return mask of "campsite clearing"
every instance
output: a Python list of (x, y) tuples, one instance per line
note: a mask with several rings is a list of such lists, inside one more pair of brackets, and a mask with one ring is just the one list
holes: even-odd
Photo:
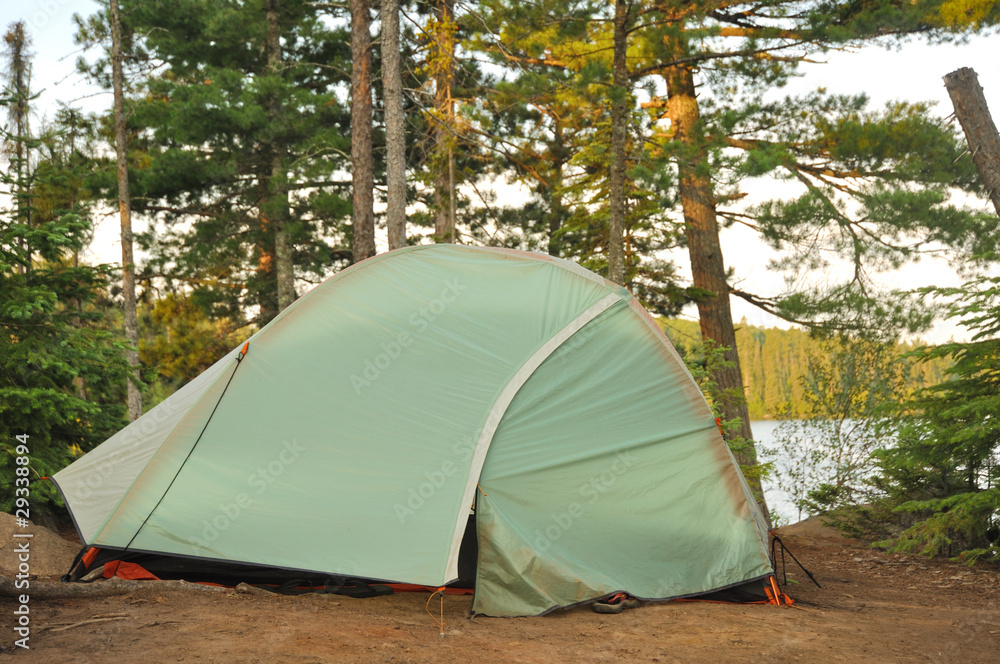
[[(1000, 646), (1000, 573), (995, 569), (971, 569), (954, 563), (887, 554), (846, 539), (812, 520), (778, 530), (791, 549), (816, 576), (824, 588), (815, 588), (797, 568), (788, 567), (789, 593), (799, 601), (794, 607), (678, 602), (648, 604), (618, 615), (598, 615), (585, 606), (536, 618), (465, 618), (472, 601), (467, 595), (444, 598), (445, 637), (425, 611), (426, 593), (407, 593), (362, 600), (333, 596), (263, 596), (234, 593), (159, 592), (151, 581), (148, 589), (125, 595), (94, 599), (32, 600), (32, 615), (38, 630), (32, 636), (32, 652), (19, 653), (24, 662), (59, 664), (105, 660), (118, 663), (183, 662), (337, 663), (342, 662), (442, 663), (489, 662), (671, 662), (700, 663), (766, 661), (835, 662), (996, 662)], [(441, 601), (434, 596), (430, 606), (437, 615)], [(98, 617), (125, 617), (81, 624)], [(58, 632), (53, 628), (82, 623)]]

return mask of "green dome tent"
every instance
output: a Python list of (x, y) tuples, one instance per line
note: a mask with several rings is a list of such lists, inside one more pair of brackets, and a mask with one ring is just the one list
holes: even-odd
[(766, 581), (772, 574), (765, 523), (700, 391), (667, 339), (630, 292), (570, 262), (525, 252), (449, 245), (409, 247), (367, 260), (338, 274), (306, 294), (238, 348), (156, 407), (55, 476), (85, 545), (107, 550), (152, 553), (208, 563), (223, 562), (434, 586), (456, 580), (462, 543), (473, 505), (477, 541), (474, 612), (497, 616), (534, 615), (623, 591), (646, 600), (689, 597)]

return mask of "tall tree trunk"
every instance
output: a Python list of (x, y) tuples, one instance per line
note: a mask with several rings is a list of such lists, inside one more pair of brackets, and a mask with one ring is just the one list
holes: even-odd
[(382, 0), (382, 60), (386, 134), (387, 198), (387, 221), (389, 250), (406, 247), (405, 129), (401, 72), (399, 22), (400, 0)]
[[(126, 138), (126, 121), (124, 107), (123, 57), (122, 53), (121, 20), (118, 0), (110, 0), (110, 20), (112, 36), (112, 80), (114, 96), (113, 110), (117, 163), (118, 200), (121, 232), (125, 335), (129, 348), (126, 352), (126, 358), (133, 371), (139, 371), (137, 310), (135, 290), (134, 264)], [(135, 381), (131, 378), (127, 382), (127, 398), (129, 419), (135, 421), (142, 413), (141, 395)]]
[(369, 0), (350, 0), (352, 69), (351, 76), (351, 149), (353, 201), (352, 219), (353, 229), (353, 261), (356, 263), (375, 255), (374, 224), (374, 174), (372, 132), (371, 51)]
[(260, 307), (257, 323), (262, 326), (279, 314), (275, 269), (276, 259), (275, 252), (275, 235), (272, 223), (267, 213), (267, 202), (269, 198), (269, 184), (270, 172), (268, 168), (270, 160), (264, 149), (259, 171), (257, 172), (259, 205), (258, 206), (260, 232), (257, 239), (257, 258), (256, 279), (258, 283), (258, 303)]
[[(439, 169), (435, 175), (434, 180), (433, 202), (434, 210), (435, 227), (434, 238), (435, 242), (449, 243), (453, 242), (451, 231), (450, 213), (451, 207), (450, 203), (449, 170), (449, 149), (440, 150), (434, 160)], [(438, 127), (436, 131), (439, 135), (447, 131), (442, 127)]]
[[(70, 129), (70, 142), (68, 152), (71, 160), (76, 153), (76, 139), (78, 128), (78, 112), (74, 109), (69, 109), (68, 118)], [(73, 378), (73, 384), (76, 389), (77, 397), (85, 402), (88, 398), (85, 379), (79, 375)], [(75, 327), (81, 327), (82, 311), (82, 298), (74, 297), (71, 301), (76, 314), (72, 320)], [(73, 256), (73, 267), (77, 269), (80, 265), (80, 247), (74, 249)], [(78, 202), (75, 193), (70, 200), (69, 209), (75, 209)]]
[(270, 176), (271, 190), (271, 207), (274, 219), (275, 258), (278, 310), (283, 310), (293, 303), (297, 297), (294, 283), (293, 250), (288, 230), (289, 220), (289, 197), (283, 156), (275, 156)]
[(612, 90), (610, 163), (609, 182), (609, 222), (607, 252), (608, 264), (608, 279), (615, 283), (623, 285), (625, 280), (625, 272), (623, 246), (625, 222), (625, 184), (627, 129), (630, 96), (628, 86), (629, 82), (626, 59), (627, 47), (627, 26), (631, 4), (630, 0), (616, 0), (613, 43), (613, 86)]
[(436, 170), (434, 185), (435, 242), (456, 242), (455, 227), (454, 128), (454, 109), (453, 92), (455, 71), (454, 64), (455, 50), (454, 29), (454, 0), (436, 0), (435, 7), (436, 31), (430, 36), (434, 41), (431, 47), (435, 85), (435, 155), (433, 160)]
[[(700, 116), (692, 69), (682, 65), (667, 68), (665, 75), (668, 92), (667, 111), (674, 137), (684, 147), (678, 163), (680, 182), (679, 186), (694, 287), (714, 294), (697, 302), (702, 337), (728, 349), (723, 356), (732, 366), (714, 370), (713, 378), (719, 390), (718, 405), (723, 420), (740, 420), (740, 426), (734, 435), (747, 441), (747, 447), (733, 451), (740, 466), (753, 467), (757, 461), (743, 385), (730, 304), (729, 289), (720, 241), (712, 183), (707, 171), (708, 155), (699, 135)], [(770, 520), (759, 479), (752, 474), (747, 478), (766, 519)]]
[[(30, 202), (29, 169), (27, 149), (25, 141), (29, 138), (30, 76), (30, 56), (28, 51), (31, 41), (27, 33), (24, 20), (12, 24), (4, 35), (4, 41), (7, 45), (10, 58), (9, 68), (5, 75), (12, 88), (12, 98), (8, 106), (8, 125), (13, 130), (13, 159), (10, 165), (14, 180), (12, 191), (14, 198), (16, 219), (30, 229)], [(19, 244), (24, 252), (25, 264), (16, 267), (17, 272), (24, 274), (30, 271), (32, 262), (31, 249), (25, 233), (20, 237)]]
[(547, 253), (552, 256), (561, 256), (561, 242), (557, 237), (563, 223), (564, 210), (562, 189), (563, 185), (565, 161), (564, 155), (565, 151), (563, 123), (561, 118), (556, 118), (553, 130), (553, 148), (552, 152), (554, 156), (553, 175), (550, 187), (550, 205), (548, 231), (549, 235)]
[(956, 116), (964, 131), (972, 156), (988, 195), (999, 217), (1000, 215), (1000, 135), (990, 113), (986, 100), (975, 71), (970, 68), (961, 68), (944, 76), (945, 86), (952, 100)]
[[(274, 92), (268, 104), (269, 121), (274, 133), (270, 147), (270, 172), (268, 180), (268, 197), (264, 204), (265, 214), (269, 217), (274, 230), (275, 246), (275, 268), (277, 283), (278, 311), (284, 310), (296, 299), (291, 241), (289, 237), (289, 195), (283, 138), (280, 134), (281, 110), (281, 98)], [(267, 0), (266, 12), (267, 26), (266, 43), (269, 74), (280, 78), (282, 66), (280, 11), (280, 0)]]

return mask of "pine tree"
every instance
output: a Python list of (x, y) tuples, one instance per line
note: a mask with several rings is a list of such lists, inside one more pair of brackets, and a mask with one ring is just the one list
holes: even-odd
[[(332, 26), (303, 0), (256, 0), (250, 3), (205, 3), (192, 0), (169, 0), (156, 4), (123, 0), (122, 5), (128, 31), (124, 37), (128, 62), (135, 73), (130, 165), (133, 210), (153, 221), (151, 231), (138, 239), (151, 254), (147, 275), (193, 288), (193, 299), (211, 315), (239, 320), (252, 311), (258, 324), (269, 321), (295, 294), (295, 280), (317, 281), (350, 261), (348, 183), (334, 175), (345, 168), (350, 123), (339, 95), (346, 89), (349, 54), (346, 28)], [(108, 31), (101, 13), (81, 23), (80, 39), (85, 43), (103, 43)], [(99, 82), (106, 83), (107, 61), (101, 58), (81, 66)]]
[(1000, 559), (1000, 365), (1000, 277), (978, 277), (957, 288), (928, 290), (952, 301), (948, 316), (958, 319), (973, 332), (972, 341), (922, 348), (918, 356), (928, 359), (949, 358), (955, 363), (947, 370), (948, 380), (924, 390), (902, 406), (898, 415), (901, 421), (896, 445), (878, 452), (879, 473), (872, 483), (881, 497), (870, 507), (860, 507), (848, 515), (852, 521), (889, 535), (884, 544), (895, 550), (933, 555), (959, 556), (967, 562)]
[(974, 70), (970, 68), (962, 68), (945, 76), (944, 81), (954, 108), (956, 117), (963, 128), (972, 157), (983, 183), (986, 194), (991, 201), (998, 216), (1000, 216), (1000, 136), (986, 102), (985, 95)]
[(616, 0), (613, 28), (612, 95), (609, 186), (608, 277), (614, 283), (625, 284), (624, 250), (626, 153), (629, 107), (633, 105), (630, 92), (629, 75), (626, 60), (632, 5), (631, 0)]
[[(12, 193), (16, 206), (16, 218), (26, 226), (31, 227), (30, 204), (31, 170), (28, 145), (31, 137), (30, 122), (32, 97), (30, 93), (31, 61), (30, 40), (24, 21), (18, 21), (11, 24), (3, 37), (4, 45), (4, 55), (7, 61), (7, 66), (2, 73), (9, 99), (6, 108), (9, 131), (4, 137), (3, 151), (11, 174)], [(22, 238), (26, 252), (27, 264), (21, 267), (25, 271), (30, 271), (32, 259), (31, 246)]]
[[(289, 213), (288, 166), (284, 136), (276, 134), (271, 141), (265, 143), (264, 147), (270, 161), (270, 172), (266, 180), (266, 203), (262, 204), (262, 221), (273, 228), (275, 269), (278, 310), (286, 309), (296, 298), (290, 231), (291, 222)], [(265, 43), (267, 55), (267, 75), (277, 80), (281, 80), (284, 63), (281, 41), (282, 34), (281, 15), (281, 4), (279, 0), (267, 0), (265, 11), (267, 24)], [(266, 102), (269, 123), (280, 123), (283, 117), (281, 96), (276, 90), (269, 93)]]
[(458, 132), (455, 121), (456, 55), (456, 35), (458, 27), (456, 21), (454, 0), (435, 0), (433, 8), (434, 14), (427, 31), (429, 40), (427, 52), (427, 67), (434, 83), (434, 146), (431, 167), (433, 173), (433, 210), (435, 223), (434, 239), (439, 242), (453, 243), (457, 241), (456, 212), (455, 147)]
[[(990, 241), (983, 218), (947, 204), (948, 188), (968, 186), (966, 165), (950, 166), (957, 156), (953, 133), (931, 117), (925, 105), (900, 105), (878, 112), (866, 111), (864, 97), (838, 98), (820, 92), (805, 98), (769, 102), (764, 95), (784, 83), (809, 56), (827, 49), (913, 33), (947, 34), (969, 28), (945, 17), (948, 2), (899, 6), (894, 3), (803, 3), (778, 0), (756, 3), (710, 1), (680, 5), (655, 0), (636, 6), (637, 24), (629, 30), (626, 62), (632, 84), (657, 83), (646, 107), (654, 134), (646, 140), (659, 146), (659, 163), (649, 167), (675, 172), (675, 195), (683, 210), (683, 230), (692, 268), (692, 289), (686, 292), (697, 300), (703, 336), (727, 351), (716, 376), (727, 421), (741, 423), (730, 439), (744, 468), (755, 463), (729, 301), (731, 293), (790, 320), (833, 328), (857, 327), (879, 316), (881, 328), (918, 327), (929, 319), (911, 300), (879, 294), (868, 271), (905, 262), (930, 242), (940, 241), (959, 251), (988, 249)], [(735, 289), (730, 284), (719, 237), (724, 227), (737, 221), (761, 230), (763, 238), (788, 254), (780, 266), (792, 272), (823, 265), (824, 257), (805, 239), (819, 235), (829, 248), (857, 267), (845, 283), (825, 284), (774, 298)], [(726, 209), (725, 204), (747, 196), (739, 185), (749, 177), (786, 174), (800, 183), (805, 192), (796, 202), (778, 201), (750, 209)], [(598, 11), (574, 18), (588, 26), (608, 21), (607, 14)], [(599, 63), (604, 48), (579, 49), (574, 57)], [(555, 17), (562, 4), (556, 1), (532, 9)], [(988, 23), (997, 17), (991, 8), (975, 20)], [(504, 41), (504, 48), (527, 56), (514, 41)], [(698, 95), (699, 86), (712, 93)]]
[[(51, 483), (34, 483), (64, 466), (73, 456), (91, 448), (125, 424), (124, 387), (129, 372), (122, 346), (108, 330), (109, 269), (78, 265), (77, 256), (92, 231), (83, 184), (94, 165), (77, 150), (86, 140), (78, 112), (62, 111), (58, 118), (70, 121), (47, 129), (39, 136), (15, 133), (28, 126), (15, 124), (0, 130), (0, 138), (5, 146), (20, 146), (19, 150), (7, 150), (9, 164), (33, 164), (30, 173), (26, 166), (0, 170), (0, 196), (10, 204), (0, 211), (0, 479), (0, 510), (10, 511), (15, 503), (15, 447), (18, 436), (27, 436), (32, 518), (39, 518), (61, 501)], [(25, 109), (31, 98), (30, 87), (18, 85), (17, 77), (7, 77), (0, 101), (0, 107)], [(24, 66), (30, 62), (28, 51), (21, 51)]]
[(595, 127), (600, 125), (607, 112), (589, 86), (576, 84), (575, 71), (561, 58), (563, 43), (570, 40), (561, 23), (532, 16), (529, 7), (519, 6), (507, 22), (491, 18), (508, 8), (502, 4), (486, 4), (483, 21), (501, 26), (499, 34), (475, 34), (471, 40), (475, 49), (487, 52), (498, 65), (513, 62), (511, 75), (495, 82), (485, 93), (485, 111), (479, 119), (489, 149), (495, 156), (496, 169), (506, 170), (533, 195), (507, 227), (498, 227), (494, 237), (498, 244), (532, 250), (543, 250), (554, 256), (573, 257), (586, 265), (595, 253), (594, 246), (604, 246), (604, 241), (584, 239), (588, 229), (578, 231), (567, 227), (577, 198), (567, 190), (573, 185), (571, 159), (596, 140)]
[[(112, 39), (112, 69), (114, 142), (116, 151), (116, 174), (117, 194), (121, 233), (123, 310), (125, 338), (130, 347), (126, 352), (126, 358), (135, 373), (139, 367), (137, 310), (135, 288), (135, 270), (133, 252), (133, 237), (127, 156), (128, 152), (124, 100), (125, 95), (124, 86), (121, 15), (118, 0), (109, 0), (109, 21)], [(136, 420), (142, 413), (142, 401), (137, 378), (133, 377), (127, 381), (127, 401), (130, 420)]]
[[(670, 207), (670, 173), (649, 168), (655, 161), (639, 109), (635, 109), (635, 86), (619, 62), (620, 85), (614, 85), (614, 12), (594, 5), (557, 1), (513, 7), (504, 2), (484, 3), (476, 25), (486, 26), (470, 43), (488, 54), (495, 64), (510, 70), (488, 93), (483, 129), (497, 158), (497, 168), (508, 172), (531, 189), (533, 196), (522, 208), (506, 211), (510, 226), (498, 228), (494, 236), (506, 246), (547, 249), (550, 253), (572, 259), (599, 273), (608, 273), (611, 245), (621, 249), (623, 282), (651, 310), (673, 316), (692, 295), (679, 285), (676, 267), (656, 253), (676, 246), (681, 237), (679, 228), (665, 221)], [(625, 161), (612, 170), (611, 136), (617, 136), (615, 157)], [(612, 106), (618, 109), (617, 122), (612, 119)], [(610, 230), (612, 215), (617, 219), (615, 231)]]
[(358, 262), (375, 255), (374, 224), (374, 157), (372, 137), (372, 62), (370, 24), (370, 10), (368, 0), (350, 0), (351, 52), (351, 142), (353, 261)]
[(383, 93), (385, 112), (386, 138), (386, 174), (387, 196), (386, 224), (388, 231), (388, 244), (390, 250), (406, 247), (406, 137), (403, 104), (399, 18), (400, 10), (400, 0), (384, 0), (382, 7), (382, 40)]

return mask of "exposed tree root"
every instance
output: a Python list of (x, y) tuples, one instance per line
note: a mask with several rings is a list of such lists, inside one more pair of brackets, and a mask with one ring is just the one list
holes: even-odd
[(271, 595), (268, 591), (243, 583), (234, 588), (207, 585), (178, 580), (138, 581), (115, 578), (91, 583), (72, 583), (31, 580), (28, 588), (15, 588), (14, 579), (7, 577), (0, 577), (0, 596), (15, 598), (26, 593), (33, 599), (58, 599), (84, 597), (97, 597), (119, 595), (148, 590), (159, 591), (228, 592), (262, 595)]

